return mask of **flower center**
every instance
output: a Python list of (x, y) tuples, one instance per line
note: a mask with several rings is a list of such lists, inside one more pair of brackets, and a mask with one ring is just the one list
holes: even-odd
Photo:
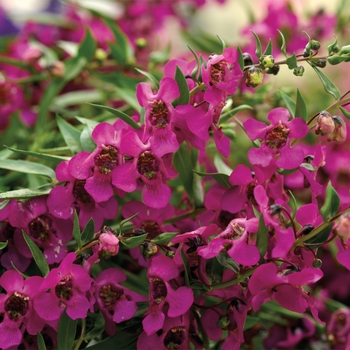
[(225, 61), (221, 61), (213, 65), (211, 65), (211, 69), (210, 74), (212, 82), (219, 83), (217, 82), (224, 81), (225, 77), (225, 67), (227, 67), (227, 63)]
[(166, 335), (163, 342), (166, 348), (171, 350), (178, 349), (182, 346), (186, 339), (186, 332), (185, 327), (180, 326), (178, 327), (174, 327), (169, 330)]
[(151, 284), (151, 291), (152, 299), (158, 304), (160, 304), (167, 295), (167, 289), (165, 284), (161, 279), (156, 277), (149, 278), (149, 280)]
[(188, 241), (189, 242), (184, 243), (189, 247), (186, 252), (189, 255), (197, 255), (197, 248), (204, 245), (203, 241), (202, 241), (201, 237), (194, 237), (193, 239), (189, 238)]
[(241, 226), (236, 223), (232, 223), (228, 226), (230, 226), (230, 230), (228, 230), (228, 232), (222, 236), (222, 238), (230, 240), (236, 240), (242, 236), (245, 230), (244, 227)]
[(9, 222), (9, 221), (5, 220), (7, 221), (3, 222), (3, 226), (1, 228), (3, 231), (4, 238), (8, 240), (13, 238), (14, 234), (16, 228), (12, 226)]
[(17, 292), (14, 292), (7, 300), (5, 303), (5, 310), (8, 314), (9, 318), (13, 321), (18, 321), (21, 316), (23, 316), (27, 313), (29, 306), (29, 297)]
[(155, 179), (157, 174), (159, 171), (159, 167), (158, 162), (154, 155), (153, 155), (151, 151), (146, 151), (142, 153), (141, 153), (138, 159), (137, 164), (137, 169), (140, 174), (141, 175), (145, 177), (149, 180), (151, 180)]
[(143, 221), (141, 225), (141, 229), (143, 229), (148, 234), (147, 238), (149, 239), (153, 239), (157, 237), (158, 235), (162, 233), (162, 232), (157, 222), (149, 220), (145, 220), (147, 221)]
[(101, 174), (105, 174), (106, 175), (112, 172), (112, 171), (118, 164), (118, 151), (114, 146), (108, 145), (109, 146), (102, 145), (102, 150), (95, 156), (94, 161), (95, 164)]
[(125, 298), (123, 289), (117, 288), (109, 284), (101, 287), (99, 295), (103, 303), (104, 307), (110, 311), (114, 308), (114, 304), (119, 300), (122, 298)]
[(151, 108), (150, 117), (150, 121), (151, 125), (156, 127), (159, 129), (165, 128), (169, 122), (170, 118), (170, 114), (168, 109), (164, 102), (160, 100), (156, 100), (152, 102), (148, 102)]
[(265, 137), (265, 144), (268, 146), (273, 149), (279, 149), (285, 146), (290, 130), (283, 124), (280, 121), (279, 124), (271, 130), (267, 132), (267, 133)]
[(237, 215), (224, 210), (221, 210), (219, 214), (218, 220), (220, 227), (220, 228), (224, 229), (228, 226), (231, 221), (237, 217)]
[(66, 300), (70, 300), (73, 294), (73, 289), (72, 291), (73, 284), (72, 280), (71, 275), (65, 275), (56, 286), (55, 289), (55, 293), (58, 298)]
[(49, 216), (45, 215), (41, 215), (29, 223), (29, 228), (31, 236), (42, 241), (46, 241), (50, 236), (51, 234), (55, 234), (56, 232), (52, 227), (52, 220)]
[(75, 180), (72, 193), (76, 200), (86, 204), (89, 203), (94, 203), (94, 201), (93, 199), (87, 191), (86, 191), (84, 185), (85, 187), (86, 180)]

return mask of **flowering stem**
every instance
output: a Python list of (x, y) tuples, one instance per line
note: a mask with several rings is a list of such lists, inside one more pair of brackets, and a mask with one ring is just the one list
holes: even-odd
[(79, 255), (84, 251), (90, 248), (99, 243), (99, 240), (93, 240), (87, 243), (83, 246), (82, 247), (82, 248), (75, 251), (76, 255)]
[(190, 91), (190, 96), (192, 96), (196, 94), (197, 92), (205, 89), (205, 85), (202, 83), (201, 83), (198, 85)]
[(83, 318), (82, 321), (81, 328), (81, 332), (80, 336), (77, 340), (75, 345), (74, 350), (78, 350), (80, 346), (84, 339), (86, 328), (86, 319)]
[(296, 237), (296, 228), (295, 223), (289, 212), (285, 209), (287, 208), (282, 207), (281, 209), (282, 209), (284, 213), (288, 216), (291, 222), (294, 235), (295, 239)]

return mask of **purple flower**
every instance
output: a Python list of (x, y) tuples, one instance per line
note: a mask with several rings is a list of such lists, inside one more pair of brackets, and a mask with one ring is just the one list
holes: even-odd
[(175, 80), (169, 77), (165, 77), (160, 82), (160, 87), (158, 93), (154, 94), (147, 83), (140, 83), (137, 87), (136, 95), (140, 105), (145, 108), (146, 112), (145, 119), (145, 126), (143, 140), (145, 142), (149, 141), (156, 157), (161, 157), (166, 154), (175, 152), (179, 148), (179, 144), (177, 140), (176, 135), (172, 129), (172, 127), (174, 116), (174, 109), (170, 102), (180, 96), (178, 85)]
[(153, 208), (162, 208), (166, 206), (170, 198), (171, 194), (170, 188), (165, 183), (166, 180), (177, 175), (165, 164), (172, 159), (166, 157), (160, 158), (156, 156), (149, 144), (143, 144), (136, 133), (131, 131), (124, 135), (121, 141), (120, 148), (122, 153), (127, 156), (132, 157), (132, 159), (121, 165), (116, 168), (112, 175), (112, 181), (113, 185), (126, 192), (132, 192), (137, 189), (138, 183), (145, 186), (142, 198), (145, 204)]
[[(261, 146), (258, 148), (253, 148), (249, 150), (248, 157), (251, 164), (267, 167), (271, 162), (275, 162), (278, 167), (286, 169), (292, 169), (297, 167), (304, 161), (304, 153), (302, 148), (298, 145), (291, 148), (291, 139), (299, 139), (305, 137), (308, 132), (308, 127), (305, 121), (299, 118), (296, 118), (289, 121), (290, 116), (287, 109), (281, 107), (273, 109), (269, 112), (267, 117), (271, 124), (269, 127), (264, 123), (251, 118), (246, 121), (243, 124), (248, 135), (252, 140), (261, 139)], [(276, 161), (275, 156), (279, 156)]]
[(110, 124), (104, 122), (96, 126), (92, 133), (92, 138), (95, 142), (97, 146), (96, 150), (90, 154), (91, 153), (83, 151), (77, 154), (69, 161), (68, 170), (73, 177), (80, 180), (86, 180), (84, 187), (95, 202), (106, 202), (113, 196), (114, 192), (112, 184), (112, 175), (115, 170), (122, 161), (122, 155), (119, 150), (120, 140), (123, 130), (118, 131)]
[(162, 328), (164, 323), (165, 317), (163, 310), (163, 306), (167, 303), (168, 307), (167, 316), (172, 318), (180, 316), (184, 314), (188, 311), (194, 300), (193, 291), (188, 287), (182, 286), (174, 290), (171, 284), (171, 280), (177, 278), (179, 274), (179, 271), (177, 266), (173, 260), (167, 257), (161, 255), (153, 258), (147, 274), (150, 284), (149, 301), (150, 305), (147, 315), (142, 322), (144, 330), (148, 336), (156, 332)]
[(100, 273), (96, 279), (93, 286), (94, 290), (94, 295), (98, 305), (105, 319), (105, 328), (107, 333), (112, 337), (116, 332), (115, 323), (120, 323), (132, 318), (137, 310), (136, 302), (148, 300), (146, 298), (120, 285), (120, 283), (126, 281), (126, 274), (117, 268), (108, 268)]
[(67, 219), (72, 217), (75, 209), (78, 211), (80, 227), (84, 227), (91, 218), (93, 218), (96, 230), (102, 226), (104, 219), (112, 219), (116, 216), (118, 209), (118, 204), (115, 198), (113, 196), (104, 202), (96, 202), (89, 193), (85, 190), (86, 180), (78, 180), (68, 172), (68, 161), (63, 161), (57, 166), (56, 173), (57, 180), (61, 182), (66, 182), (65, 186), (57, 186), (51, 190), (48, 196), (47, 205), (52, 215), (58, 218)]
[(67, 315), (74, 320), (78, 318), (86, 318), (88, 309), (90, 308), (90, 303), (86, 296), (86, 292), (89, 291), (93, 280), (83, 268), (79, 265), (74, 264), (76, 257), (76, 253), (69, 253), (62, 261), (59, 267), (52, 269), (46, 277), (40, 287), (40, 293), (34, 301), (35, 308), (38, 314), (45, 320), (58, 320), (65, 306)]
[(24, 327), (30, 335), (35, 335), (43, 329), (44, 322), (38, 315), (34, 306), (33, 300), (39, 291), (38, 288), (42, 281), (42, 277), (36, 276), (30, 277), (24, 280), (21, 274), (14, 270), (7, 271), (0, 277), (0, 286), (6, 290), (6, 294), (0, 294), (0, 313), (3, 319), (0, 325), (0, 348), (5, 349), (20, 344), (22, 340), (22, 333), (23, 329), (22, 324)]

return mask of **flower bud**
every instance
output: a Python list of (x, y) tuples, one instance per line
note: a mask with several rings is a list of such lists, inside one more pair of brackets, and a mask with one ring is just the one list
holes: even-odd
[(108, 56), (108, 54), (103, 49), (99, 48), (97, 48), (95, 52), (95, 56), (96, 60), (97, 60), (101, 62), (105, 60)]
[(348, 335), (350, 331), (350, 310), (347, 308), (340, 308), (332, 314), (328, 322), (327, 321), (326, 329), (329, 340), (333, 342), (343, 343), (344, 346), (348, 339)]
[(218, 327), (221, 328), (225, 328), (230, 324), (230, 320), (226, 317), (228, 316), (221, 316), (218, 321), (217, 324)]
[(313, 40), (311, 40), (310, 43), (310, 47), (311, 49), (316, 51), (320, 49), (321, 45), (319, 41)]
[(52, 76), (57, 77), (63, 77), (65, 73), (65, 66), (63, 62), (61, 61), (57, 61), (48, 67), (49, 74), (50, 73)]
[(263, 69), (270, 68), (272, 68), (274, 65), (275, 61), (273, 57), (274, 56), (268, 55), (264, 55), (260, 57), (260, 63)]
[(315, 128), (315, 132), (317, 135), (321, 135), (323, 136), (329, 134), (333, 132), (335, 128), (335, 124), (333, 119), (331, 115), (326, 111), (322, 111), (319, 115), (317, 119), (317, 123)]
[(158, 248), (157, 245), (151, 242), (145, 242), (141, 245), (142, 249), (142, 254), (145, 259), (149, 258), (153, 256), (158, 252)]
[(279, 65), (274, 65), (273, 67), (269, 68), (266, 69), (266, 73), (268, 74), (277, 75), (279, 73), (280, 67)]
[(294, 67), (293, 74), (296, 76), (303, 76), (305, 69), (303, 66), (297, 66), (299, 67), (295, 68)]
[(146, 47), (147, 45), (147, 40), (144, 38), (141, 37), (136, 39), (136, 44), (137, 48), (142, 49)]
[(334, 232), (340, 237), (345, 240), (350, 239), (350, 213), (343, 213), (339, 218), (334, 227)]
[(242, 54), (244, 63), (244, 66), (248, 66), (253, 65), (253, 61), (251, 56), (250, 54), (245, 52), (245, 53)]
[(337, 116), (334, 116), (332, 117), (335, 124), (335, 128), (333, 132), (334, 133), (329, 134), (327, 140), (330, 141), (343, 142), (346, 140), (347, 132), (346, 125), (341, 117)]
[(113, 230), (110, 231), (112, 232), (108, 232), (100, 234), (99, 239), (99, 256), (103, 258), (107, 259), (111, 256), (115, 256), (118, 253), (119, 249), (119, 239), (113, 234)]
[(312, 262), (314, 263), (312, 264), (314, 268), (321, 268), (322, 266), (322, 260), (320, 259), (316, 259)]
[(260, 68), (254, 67), (252, 67), (248, 69), (246, 73), (246, 80), (245, 82), (246, 86), (251, 87), (256, 87), (263, 82), (263, 74)]
[(321, 59), (317, 60), (313, 61), (313, 62), (316, 66), (321, 68), (325, 68), (327, 64), (327, 60), (325, 59)]

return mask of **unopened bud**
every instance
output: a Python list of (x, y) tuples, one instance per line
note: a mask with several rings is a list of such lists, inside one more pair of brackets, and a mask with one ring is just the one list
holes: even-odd
[(61, 61), (57, 61), (48, 67), (49, 74), (50, 73), (52, 76), (57, 77), (63, 77), (65, 73), (65, 66), (63, 62)]
[(303, 76), (305, 69), (303, 66), (297, 66), (299, 67), (295, 68), (294, 67), (293, 74), (296, 76)]
[(264, 55), (260, 57), (260, 63), (263, 69), (270, 68), (272, 68), (274, 65), (275, 61), (273, 57), (274, 56), (268, 55)]
[(317, 135), (321, 135), (323, 136), (329, 134), (333, 132), (335, 128), (335, 124), (331, 114), (326, 111), (322, 111), (319, 115), (317, 119), (317, 123), (315, 128), (315, 132)]
[(142, 49), (146, 47), (147, 45), (147, 40), (144, 38), (141, 37), (136, 39), (136, 44), (137, 48)]
[(278, 74), (280, 70), (280, 66), (278, 65), (274, 65), (273, 67), (269, 68), (266, 69), (266, 73), (269, 74), (276, 75)]
[(334, 232), (340, 237), (345, 240), (350, 239), (350, 213), (343, 213), (339, 218), (334, 227)]
[(274, 204), (270, 206), (269, 209), (271, 215), (275, 215), (280, 213), (282, 209), (282, 207), (278, 204)]
[(244, 66), (248, 66), (253, 65), (253, 61), (251, 56), (250, 54), (245, 52), (245, 53), (242, 54), (244, 63)]
[(111, 256), (115, 256), (118, 253), (119, 249), (119, 240), (114, 234), (112, 229), (111, 232), (103, 233), (102, 232), (99, 236), (99, 256), (104, 258), (107, 259)]
[(149, 258), (153, 256), (158, 252), (158, 248), (157, 245), (151, 242), (145, 242), (141, 245), (142, 249), (142, 253), (144, 257), (145, 258)]
[(335, 124), (335, 128), (333, 132), (334, 133), (329, 134), (327, 140), (330, 141), (343, 142), (346, 140), (347, 132), (346, 125), (341, 117), (337, 116), (334, 116), (332, 117)]
[(100, 61), (101, 62), (105, 60), (108, 56), (107, 52), (100, 48), (97, 48), (95, 52), (95, 56), (96, 60)]
[(314, 268), (321, 268), (322, 266), (322, 260), (320, 259), (316, 259), (312, 262), (314, 263), (312, 264)]
[(247, 70), (246, 82), (245, 80), (245, 82), (246, 86), (251, 87), (256, 87), (263, 82), (263, 74), (260, 68), (254, 67), (252, 67)]
[(311, 49), (316, 51), (320, 49), (321, 45), (319, 41), (313, 40), (311, 40), (310, 43), (310, 47)]
[(218, 321), (217, 324), (218, 327), (221, 328), (225, 328), (230, 324), (230, 320), (225, 316), (221, 316)]
[(313, 62), (316, 66), (321, 68), (325, 68), (327, 64), (327, 60), (325, 59), (320, 59), (318, 60), (314, 60)]

